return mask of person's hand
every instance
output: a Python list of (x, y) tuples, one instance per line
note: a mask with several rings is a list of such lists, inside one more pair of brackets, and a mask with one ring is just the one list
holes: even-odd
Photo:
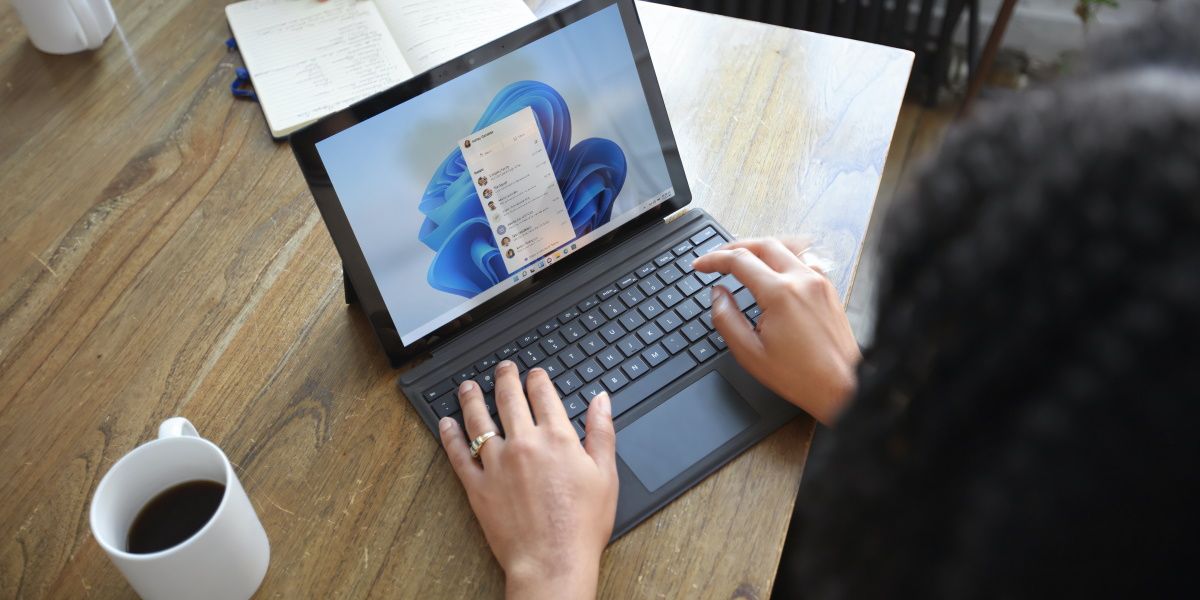
[(693, 267), (702, 272), (731, 273), (750, 290), (762, 311), (755, 328), (741, 312), (729, 292), (719, 285), (713, 288), (712, 320), (740, 365), (767, 387), (827, 425), (831, 426), (856, 386), (855, 368), (862, 357), (834, 287), (819, 271), (807, 266), (800, 256), (807, 247), (799, 240), (751, 239), (729, 243), (695, 260)]
[[(471, 457), (467, 439), (455, 420), (443, 417), (439, 424), (441, 439), (453, 467), (463, 485), (489, 545), (506, 574), (508, 598), (591, 598), (595, 594), (600, 558), (614, 526), (618, 489), (611, 405), (607, 393), (595, 397), (588, 410), (585, 445), (581, 445), (549, 376), (542, 369), (534, 368), (527, 374), (528, 403), (514, 363), (504, 360), (495, 367), (495, 394), (499, 415), (505, 426), (505, 437), (493, 436), (479, 449), (479, 461)], [(458, 392), (469, 439), (498, 429), (487, 410), (479, 386), (468, 379)]]

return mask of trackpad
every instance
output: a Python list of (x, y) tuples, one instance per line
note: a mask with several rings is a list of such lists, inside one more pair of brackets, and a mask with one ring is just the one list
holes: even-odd
[(718, 372), (714, 371), (678, 393), (617, 433), (617, 453), (630, 468), (648, 491), (653, 492), (663, 485), (758, 421), (759, 416)]

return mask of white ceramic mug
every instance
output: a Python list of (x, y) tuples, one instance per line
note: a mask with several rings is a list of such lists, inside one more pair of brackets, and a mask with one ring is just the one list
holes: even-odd
[[(93, 536), (141, 597), (148, 599), (226, 599), (249, 598), (259, 587), (267, 570), (270, 552), (267, 536), (229, 460), (215, 444), (200, 437), (191, 423), (181, 416), (162, 422), (157, 439), (137, 447), (115, 463), (101, 481), (92, 499), (90, 519)], [(137, 554), (126, 551), (128, 532), (139, 511), (158, 494), (178, 484), (194, 480), (211, 480), (225, 485), (224, 495), (215, 513), (203, 527), (184, 542), (159, 552)]]
[(55, 54), (66, 54), (99, 48), (115, 26), (116, 18), (109, 0), (11, 0), (34, 46), (44, 52)]

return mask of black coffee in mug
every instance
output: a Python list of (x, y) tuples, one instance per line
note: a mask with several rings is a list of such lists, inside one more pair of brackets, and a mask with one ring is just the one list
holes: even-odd
[(129, 529), (126, 548), (128, 552), (138, 554), (158, 552), (175, 546), (185, 541), (204, 527), (216, 512), (225, 493), (225, 485), (211, 480), (193, 480), (173, 486), (155, 496), (138, 513)]

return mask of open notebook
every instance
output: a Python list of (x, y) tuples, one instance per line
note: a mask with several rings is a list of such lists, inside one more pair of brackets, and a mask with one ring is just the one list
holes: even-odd
[(534, 16), (523, 0), (252, 0), (227, 5), (225, 12), (273, 137), (279, 139), (326, 115), (460, 55), (533, 21)]

